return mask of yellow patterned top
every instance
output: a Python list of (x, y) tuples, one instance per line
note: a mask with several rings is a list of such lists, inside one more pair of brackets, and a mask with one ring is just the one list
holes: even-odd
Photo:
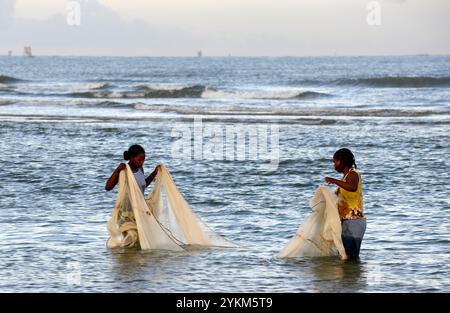
[(339, 213), (341, 220), (348, 219), (358, 219), (365, 218), (363, 211), (362, 186), (362, 182), (360, 173), (356, 169), (352, 168), (344, 177), (343, 179), (345, 182), (349, 173), (353, 170), (357, 174), (359, 179), (358, 182), (357, 190), (354, 192), (349, 191), (339, 187), (337, 188), (338, 202), (338, 207)]

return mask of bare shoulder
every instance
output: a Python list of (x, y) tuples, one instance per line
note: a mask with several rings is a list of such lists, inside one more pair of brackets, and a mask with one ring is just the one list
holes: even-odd
[(348, 179), (346, 179), (350, 181), (354, 181), (358, 182), (359, 180), (359, 174), (355, 171), (353, 170), (349, 172), (347, 176)]

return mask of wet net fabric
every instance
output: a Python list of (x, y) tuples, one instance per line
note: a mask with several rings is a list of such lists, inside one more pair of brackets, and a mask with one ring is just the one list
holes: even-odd
[(310, 257), (339, 255), (341, 259), (347, 259), (341, 237), (342, 229), (337, 207), (337, 196), (329, 187), (323, 186), (318, 187), (310, 201), (312, 212), (301, 225), (294, 236), (279, 253), (278, 256), (282, 258)]
[(126, 170), (121, 171), (119, 178), (119, 190), (112, 216), (107, 225), (110, 236), (107, 243), (110, 248), (139, 246), (144, 250), (158, 249), (180, 251), (184, 250), (183, 246), (190, 245), (225, 247), (234, 247), (238, 246), (214, 232), (195, 214), (178, 189), (168, 171), (162, 164), (159, 169), (154, 186), (148, 197), (145, 198), (138, 186), (130, 167), (126, 165)]

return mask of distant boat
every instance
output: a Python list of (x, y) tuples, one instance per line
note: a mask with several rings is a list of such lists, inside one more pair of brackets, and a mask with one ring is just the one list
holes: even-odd
[(202, 51), (201, 50), (197, 52), (197, 56), (200, 57), (204, 56), (203, 55)]
[(12, 56), (12, 51), (10, 49), (8, 52), (8, 56)]
[(24, 49), (24, 56), (31, 57), (33, 57), (32, 53), (31, 46), (25, 46)]

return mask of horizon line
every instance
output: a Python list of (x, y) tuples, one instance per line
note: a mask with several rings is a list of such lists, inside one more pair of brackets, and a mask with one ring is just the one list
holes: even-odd
[[(235, 55), (231, 54), (227, 55), (205, 55), (199, 56), (194, 54), (190, 55), (125, 55), (113, 54), (109, 55), (97, 54), (82, 54), (78, 55), (74, 54), (40, 54), (34, 55), (31, 57), (118, 57), (141, 58), (147, 57), (150, 58), (194, 58), (198, 59), (205, 58), (272, 58), (303, 58), (326, 57), (391, 57), (420, 56), (424, 57), (431, 56), (450, 56), (450, 53), (416, 53), (412, 54), (340, 54), (306, 55)], [(14, 54), (10, 55), (6, 54), (0, 54), (0, 57), (29, 57), (22, 54)]]

